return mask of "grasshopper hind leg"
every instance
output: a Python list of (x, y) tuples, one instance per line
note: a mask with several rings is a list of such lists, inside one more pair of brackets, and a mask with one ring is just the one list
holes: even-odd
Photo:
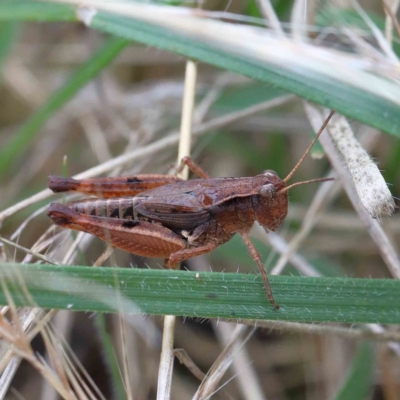
[(182, 249), (186, 249), (186, 242), (178, 235), (169, 229), (159, 225), (143, 221), (114, 219), (81, 214), (62, 204), (52, 203), (46, 212), (55, 224), (67, 228), (85, 232), (96, 236), (115, 247), (137, 255), (156, 258), (169, 258), (171, 254), (175, 253)]

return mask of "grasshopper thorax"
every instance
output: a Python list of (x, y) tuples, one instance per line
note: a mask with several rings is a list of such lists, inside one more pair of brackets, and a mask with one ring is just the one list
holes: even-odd
[(267, 231), (274, 231), (281, 225), (287, 215), (288, 207), (288, 195), (287, 191), (279, 192), (287, 186), (278, 176), (276, 172), (271, 170), (267, 170), (262, 174), (256, 176), (254, 181), (255, 183), (254, 191), (256, 194), (253, 198), (253, 208), (256, 219)]

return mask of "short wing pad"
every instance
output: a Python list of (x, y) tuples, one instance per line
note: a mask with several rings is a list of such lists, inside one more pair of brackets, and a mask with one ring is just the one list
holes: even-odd
[(136, 212), (150, 219), (161, 223), (171, 228), (180, 228), (184, 230), (190, 230), (202, 224), (210, 219), (210, 215), (207, 210), (197, 207), (190, 207), (173, 204), (167, 204), (151, 202), (145, 202), (135, 206)]

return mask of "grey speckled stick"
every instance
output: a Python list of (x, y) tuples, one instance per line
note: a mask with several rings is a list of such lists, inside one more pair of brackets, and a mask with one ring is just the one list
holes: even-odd
[(356, 190), (362, 203), (370, 215), (374, 218), (379, 219), (385, 216), (392, 216), (395, 206), (394, 201), (385, 181), (376, 164), (369, 155), (363, 148), (354, 136), (351, 128), (347, 120), (340, 115), (336, 114), (332, 119), (328, 125), (330, 135), (347, 166), (351, 175)]
[[(353, 180), (350, 176), (349, 171), (345, 164), (332, 140), (329, 135), (321, 134), (320, 140), (332, 165), (337, 172), (348, 196), (358, 214), (361, 221), (368, 231), (371, 237), (377, 245), (382, 257), (389, 269), (393, 277), (400, 279), (400, 261), (396, 251), (378, 221), (372, 218), (366, 209), (362, 204), (358, 194), (355, 189), (355, 185)], [(317, 107), (305, 102), (305, 110), (314, 129), (318, 129), (322, 124), (324, 117)]]

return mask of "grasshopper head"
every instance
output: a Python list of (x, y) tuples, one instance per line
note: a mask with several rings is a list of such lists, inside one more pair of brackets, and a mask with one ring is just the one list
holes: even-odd
[(287, 215), (288, 207), (288, 195), (287, 191), (279, 192), (287, 186), (278, 176), (275, 171), (268, 170), (256, 177), (258, 195), (253, 196), (253, 205), (257, 221), (263, 226), (266, 231), (274, 231), (281, 225)]

